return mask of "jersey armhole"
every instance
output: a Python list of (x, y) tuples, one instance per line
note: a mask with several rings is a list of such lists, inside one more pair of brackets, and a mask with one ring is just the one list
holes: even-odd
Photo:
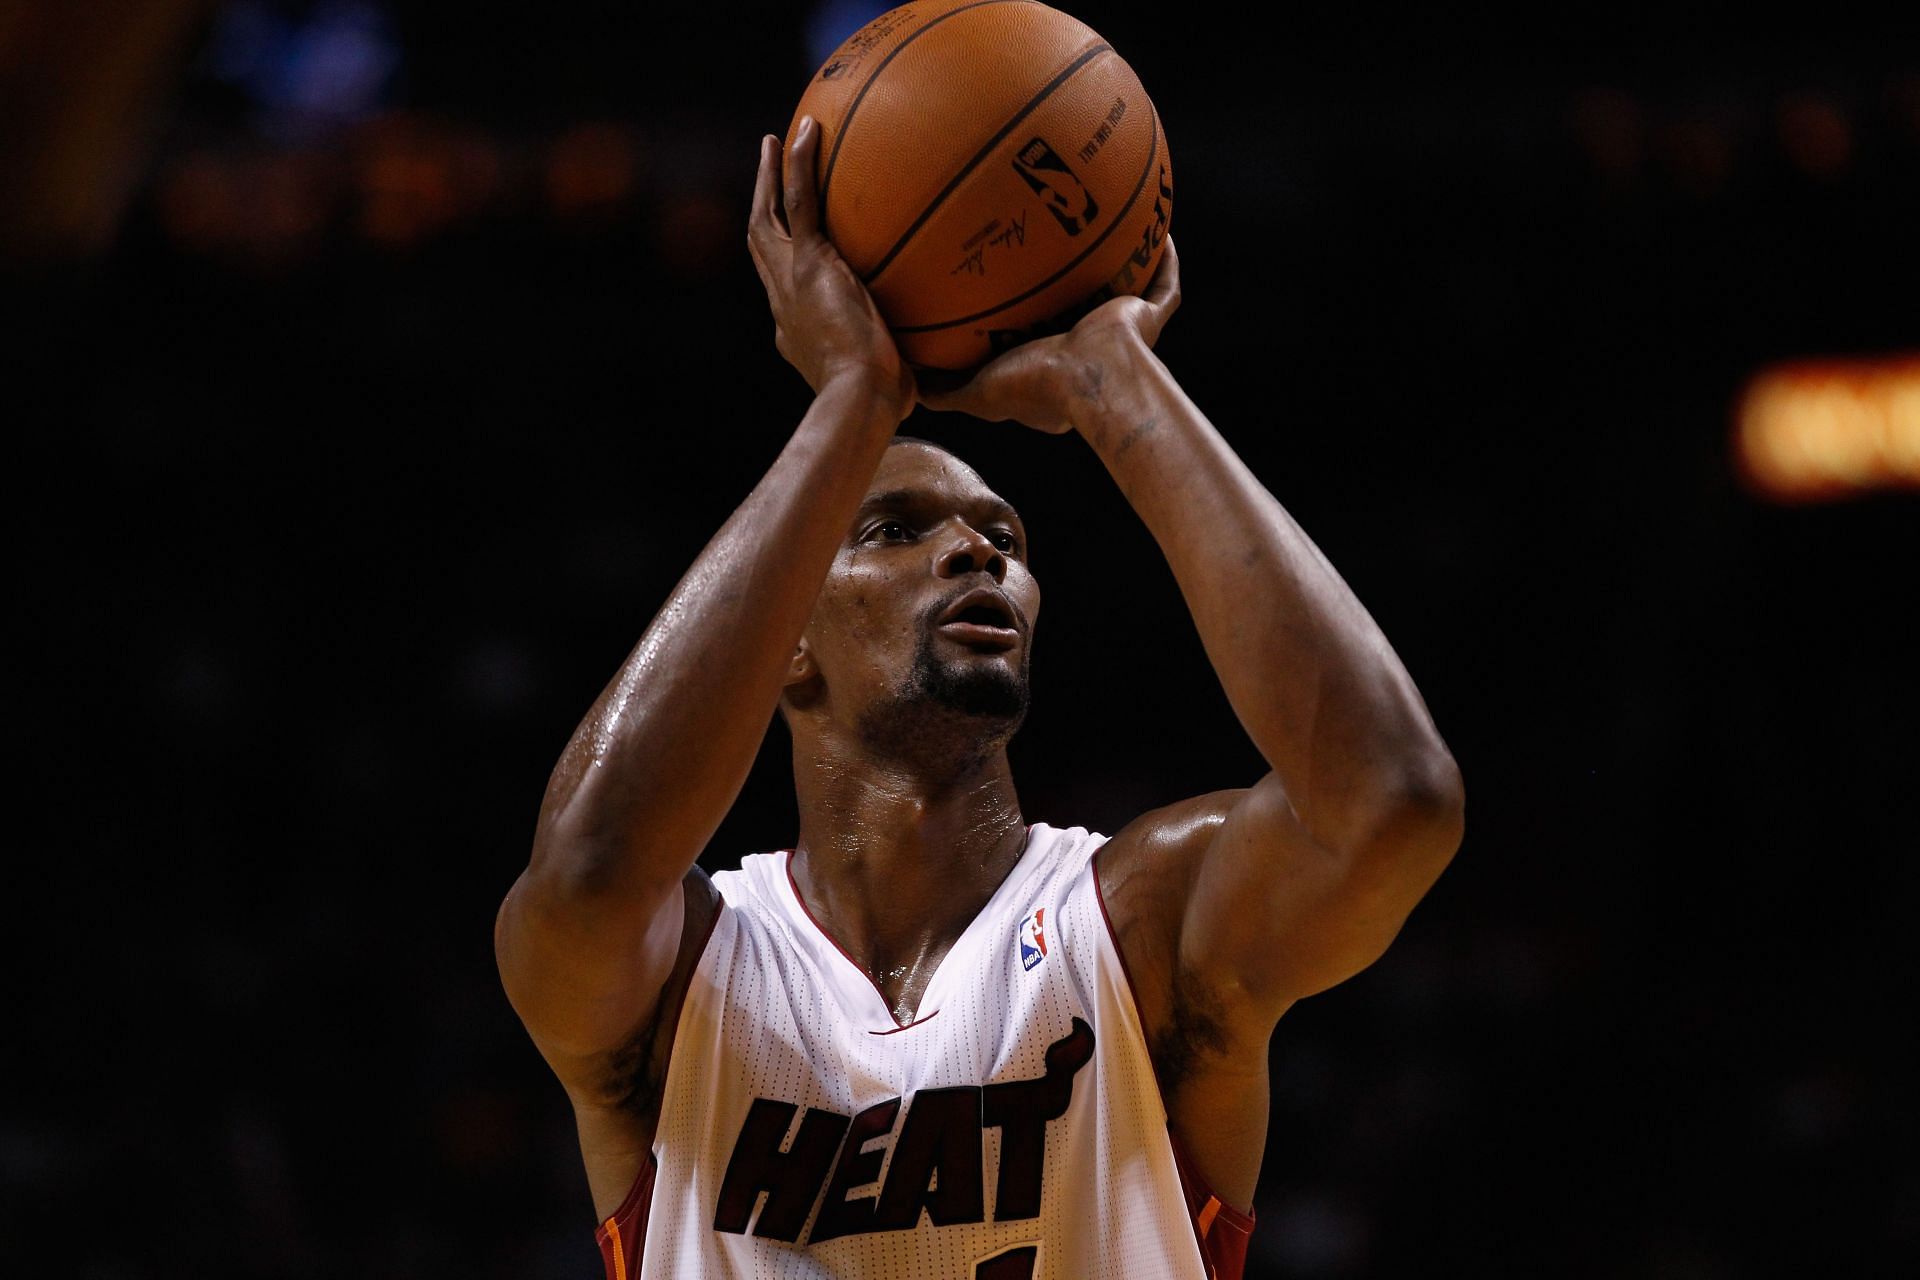
[[(1254, 1218), (1252, 1210), (1242, 1211), (1221, 1199), (1192, 1167), (1186, 1149), (1173, 1130), (1160, 1081), (1149, 1052), (1149, 1066), (1153, 1068), (1156, 1092), (1160, 1094), (1163, 1117), (1167, 1116), (1167, 1133), (1186, 1205), (1209, 1280), (1242, 1280)], [(1088, 860), (1095, 896), (1110, 947), (1119, 966), (1122, 982), (1135, 1022), (1145, 1033), (1130, 971), (1107, 907), (1097, 864), (1105, 843)]]
[(1209, 1280), (1242, 1280), (1254, 1219), (1252, 1211), (1241, 1211), (1219, 1198), (1192, 1168), (1182, 1142), (1169, 1126), (1168, 1133), (1183, 1193)]
[(637, 1277), (658, 1162), (650, 1152), (626, 1199), (617, 1210), (596, 1229), (595, 1238), (603, 1259), (607, 1280), (632, 1280)]
[[(650, 1150), (624, 1201), (595, 1231), (595, 1237), (605, 1265), (607, 1280), (636, 1280), (658, 1168), (657, 1154)], [(660, 1092), (661, 1113), (656, 1122), (655, 1144), (659, 1143), (657, 1124), (664, 1119), (664, 1110), (680, 1035), (701, 964), (725, 913), (731, 909), (723, 894), (708, 880), (712, 911), (704, 927), (698, 947), (693, 951), (688, 983), (675, 1018), (673, 1040), (669, 1046), (667, 1070)]]

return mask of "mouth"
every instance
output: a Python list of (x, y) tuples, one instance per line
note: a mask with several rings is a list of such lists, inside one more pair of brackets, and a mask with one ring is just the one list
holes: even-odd
[(1000, 651), (1011, 649), (1019, 643), (1020, 632), (1012, 606), (996, 591), (982, 588), (966, 594), (949, 606), (934, 626), (937, 633), (967, 646)]

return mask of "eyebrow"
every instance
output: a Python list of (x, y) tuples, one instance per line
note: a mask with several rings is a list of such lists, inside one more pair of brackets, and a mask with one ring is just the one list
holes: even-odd
[[(922, 509), (937, 502), (937, 496), (930, 491), (911, 489), (895, 489), (871, 495), (862, 502), (856, 514), (856, 522), (875, 511), (889, 508), (911, 510)], [(965, 500), (961, 505), (1008, 519), (1024, 528), (1024, 523), (1016, 509), (998, 495)]]

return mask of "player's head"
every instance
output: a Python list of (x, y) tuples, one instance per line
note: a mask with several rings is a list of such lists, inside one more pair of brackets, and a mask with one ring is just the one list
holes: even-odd
[(1026, 532), (1018, 514), (972, 468), (941, 446), (911, 437), (897, 437), (881, 462), (833, 562), (790, 666), (782, 710), (795, 734), (837, 734), (872, 752), (935, 770), (981, 761), (1010, 738), (1026, 715), (1031, 644), (1041, 593), (1028, 565)]

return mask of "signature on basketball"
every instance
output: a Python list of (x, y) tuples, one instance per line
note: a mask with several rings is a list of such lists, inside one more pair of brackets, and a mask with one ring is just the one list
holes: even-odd
[(1005, 221), (996, 217), (963, 245), (963, 258), (949, 274), (969, 274), (981, 276), (987, 275), (986, 256), (988, 249), (999, 247), (1024, 247), (1027, 212), (1025, 208), (1016, 216), (1009, 216)]

